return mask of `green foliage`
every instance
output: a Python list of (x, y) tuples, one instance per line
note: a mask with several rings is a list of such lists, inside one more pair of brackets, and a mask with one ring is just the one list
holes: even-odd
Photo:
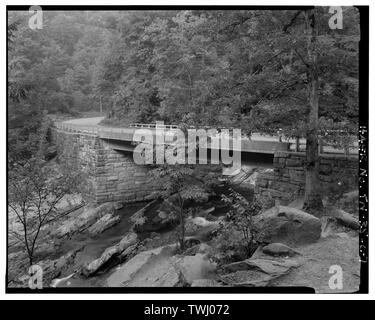
[[(36, 32), (28, 27), (29, 12), (16, 11), (18, 12), (9, 12), (8, 30), (8, 40), (12, 44), (8, 53), (9, 62), (8, 66), (9, 76), (9, 95), (12, 100), (8, 108), (12, 112), (13, 102), (22, 99), (26, 99), (28, 103), (42, 111), (46, 110), (50, 113), (70, 113), (74, 111), (84, 111), (99, 110), (99, 101), (100, 95), (96, 90), (95, 78), (97, 71), (98, 60), (105, 47), (109, 32), (105, 27), (102, 19), (95, 20), (93, 16), (98, 16), (94, 13), (89, 15), (84, 12), (58, 12), (46, 11), (43, 15), (43, 29)], [(107, 14), (103, 12), (103, 19)]]
[(208, 174), (202, 167), (185, 165), (163, 165), (153, 169), (153, 175), (162, 181), (166, 189), (159, 194), (165, 199), (172, 199), (174, 196), (176, 199), (173, 204), (175, 209), (170, 212), (171, 215), (178, 218), (180, 226), (178, 233), (178, 240), (180, 245), (180, 249), (184, 251), (185, 245), (185, 220), (189, 212), (186, 207), (189, 202), (198, 203), (206, 202), (212, 192), (212, 187), (217, 179), (214, 175)]
[(251, 203), (240, 194), (233, 190), (229, 190), (231, 191), (228, 196), (224, 195), (223, 198), (224, 202), (225, 202), (231, 206), (231, 210), (228, 212), (227, 217), (230, 221), (230, 228), (234, 227), (233, 228), (241, 233), (242, 237), (243, 245), (244, 245), (247, 257), (251, 256), (257, 247), (257, 238), (258, 230), (256, 230), (253, 220), (253, 217), (261, 212), (262, 206), (261, 204), (255, 197)]
[[(281, 128), (286, 136), (305, 136), (308, 100), (307, 53), (305, 37), (305, 22), (303, 14), (294, 10), (267, 11), (257, 10), (202, 11), (198, 10), (164, 11), (90, 12), (46, 12), (44, 19), (46, 27), (36, 33), (27, 27), (27, 13), (16, 12), (10, 13), (8, 38), (12, 45), (9, 60), (9, 94), (15, 102), (25, 98), (27, 93), (32, 91), (27, 100), (33, 107), (51, 112), (63, 112), (99, 110), (100, 99), (109, 118), (122, 123), (164, 121), (170, 123), (188, 122), (195, 125), (239, 126), (245, 134), (255, 131), (274, 134)], [(351, 134), (356, 131), (358, 120), (358, 61), (359, 17), (355, 8), (345, 7), (343, 13), (345, 22), (343, 30), (330, 30), (327, 22), (330, 16), (328, 8), (320, 7), (316, 9), (318, 30), (318, 60), (320, 113), (322, 128), (326, 132), (341, 123), (348, 127)]]
[[(47, 11), (43, 13), (43, 29), (36, 31), (30, 29), (28, 25), (29, 13), (20, 11), (11, 12), (9, 14), (7, 39), (9, 45), (8, 56), (8, 131), (9, 163), (20, 163), (27, 160), (36, 155), (39, 150), (41, 140), (45, 132), (44, 126), (47, 122), (46, 114), (74, 114), (78, 111), (84, 111), (99, 110), (99, 104), (100, 92), (98, 96), (94, 79), (97, 73), (96, 62), (104, 46), (108, 32), (101, 19), (97, 20), (83, 12), (57, 12)], [(102, 13), (103, 18), (107, 13)]]
[(71, 173), (68, 168), (49, 163), (38, 157), (34, 157), (21, 165), (14, 164), (8, 175), (9, 188), (8, 191), (8, 204), (10, 208), (10, 214), (15, 215), (17, 223), (21, 226), (12, 233), (24, 243), (29, 259), (30, 266), (32, 265), (35, 252), (38, 245), (38, 241), (41, 229), (53, 220), (59, 218), (61, 214), (57, 207), (64, 197), (69, 194), (77, 193), (81, 191), (82, 178), (80, 172), (75, 172), (74, 177)]

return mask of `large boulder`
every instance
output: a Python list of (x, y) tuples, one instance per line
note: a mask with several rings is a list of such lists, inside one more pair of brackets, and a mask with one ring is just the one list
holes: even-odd
[(67, 220), (57, 229), (51, 234), (58, 238), (68, 238), (74, 234), (84, 231), (97, 222), (99, 219), (108, 214), (112, 215), (115, 209), (113, 203), (105, 203), (96, 207), (90, 206), (84, 208), (83, 212), (76, 216), (71, 217)]
[(320, 238), (321, 230), (321, 221), (316, 217), (301, 210), (284, 206), (276, 206), (254, 217), (254, 223), (256, 228), (259, 232), (259, 241), (265, 243), (272, 243), (274, 242), (286, 244), (292, 246), (300, 245), (315, 242)]
[(97, 273), (101, 269), (107, 265), (112, 261), (115, 260), (116, 263), (120, 263), (126, 258), (130, 256), (136, 249), (139, 241), (137, 235), (131, 232), (126, 234), (119, 243), (113, 246), (106, 249), (99, 258), (84, 266), (82, 270), (82, 273), (87, 276), (91, 276)]
[(359, 193), (358, 189), (353, 191), (349, 192), (343, 194), (341, 198), (337, 201), (336, 206), (345, 211), (351, 214), (358, 216), (359, 212)]

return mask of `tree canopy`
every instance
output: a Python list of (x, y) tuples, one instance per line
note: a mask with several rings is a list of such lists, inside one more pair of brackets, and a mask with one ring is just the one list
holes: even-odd
[[(10, 44), (9, 57), (9, 81), (12, 85), (9, 95), (17, 100), (29, 92), (27, 103), (52, 113), (99, 110), (100, 98), (110, 117), (122, 120), (148, 121), (163, 120), (170, 122), (178, 122), (186, 118), (207, 124), (229, 123), (246, 125), (250, 129), (272, 131), (282, 127), (292, 132), (302, 128), (306, 110), (306, 36), (303, 26), (303, 17), (297, 10), (232, 10), (226, 11), (204, 10), (164, 11), (114, 11), (93, 12), (85, 11), (57, 12), (44, 11), (43, 30), (32, 30), (27, 26), (29, 12), (10, 12), (9, 19)], [(318, 30), (320, 116), (322, 125), (343, 122), (355, 123), (358, 116), (358, 62), (359, 14), (355, 8), (349, 7), (343, 9), (344, 29), (331, 30), (327, 24), (331, 15), (326, 7), (319, 7), (317, 18)]]

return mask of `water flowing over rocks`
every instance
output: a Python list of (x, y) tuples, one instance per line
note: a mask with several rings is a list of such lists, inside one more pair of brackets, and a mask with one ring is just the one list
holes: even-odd
[(163, 201), (157, 199), (157, 200), (152, 201), (143, 208), (138, 211), (131, 217), (131, 221), (134, 223), (133, 230), (138, 233), (152, 232), (156, 232), (170, 227), (176, 223), (176, 216), (169, 214), (176, 209), (171, 202), (167, 200)]
[(202, 217), (193, 217), (195, 218), (190, 218), (186, 221), (185, 230), (186, 228), (187, 239), (196, 239), (202, 242), (208, 241), (213, 233), (220, 228), (221, 224), (220, 220), (214, 221), (209, 221), (206, 219)]

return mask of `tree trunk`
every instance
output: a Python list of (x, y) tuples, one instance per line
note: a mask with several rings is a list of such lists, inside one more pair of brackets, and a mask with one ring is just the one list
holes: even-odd
[(319, 154), (318, 131), (318, 122), (319, 100), (318, 94), (319, 84), (317, 65), (317, 50), (316, 46), (317, 36), (317, 27), (315, 19), (315, 9), (305, 13), (307, 27), (310, 33), (308, 37), (307, 50), (309, 64), (308, 71), (308, 76), (309, 84), (308, 88), (309, 112), (306, 139), (306, 177), (305, 188), (304, 209), (318, 216), (323, 206), (322, 203), (319, 185), (319, 177), (318, 173), (319, 167)]
[(180, 247), (181, 251), (184, 251), (185, 247), (185, 221), (184, 216), (183, 201), (181, 196), (179, 193), (180, 211), (180, 229), (181, 227), (180, 234)]
[(181, 241), (180, 245), (182, 252), (185, 248), (185, 228), (184, 213), (182, 208), (181, 210), (180, 214), (181, 234)]
[(33, 263), (33, 251), (30, 249), (29, 244), (28, 236), (27, 225), (26, 215), (24, 213), (24, 222), (22, 222), (24, 234), (24, 242), (28, 257), (29, 261), (29, 262), (30, 267)]

